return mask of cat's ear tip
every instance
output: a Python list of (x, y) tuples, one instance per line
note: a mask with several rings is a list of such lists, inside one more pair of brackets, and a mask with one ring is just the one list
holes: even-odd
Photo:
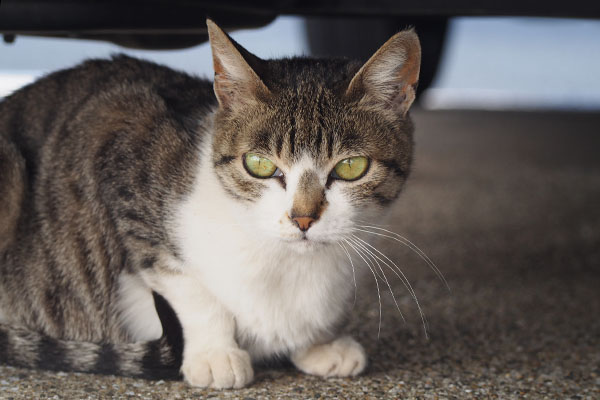
[(217, 35), (223, 31), (211, 18), (207, 18), (206, 21), (207, 29), (209, 37), (211, 37)]
[(403, 36), (407, 37), (414, 38), (418, 39), (418, 35), (414, 26), (410, 26), (404, 29), (403, 29), (396, 33), (396, 36), (400, 35)]
[(410, 27), (410, 28), (400, 31), (390, 38), (389, 42), (394, 42), (399, 44), (406, 48), (411, 49), (420, 50), (420, 41), (417, 33), (414, 27)]

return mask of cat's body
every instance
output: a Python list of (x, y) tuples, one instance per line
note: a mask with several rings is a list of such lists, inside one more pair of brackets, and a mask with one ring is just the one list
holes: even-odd
[[(186, 381), (198, 386), (241, 387), (253, 378), (250, 361), (288, 355), (301, 370), (321, 375), (353, 375), (363, 370), (367, 359), (358, 342), (337, 335), (353, 293), (355, 276), (341, 242), (352, 232), (356, 219), (368, 219), (381, 213), (396, 198), (408, 172), (412, 153), (412, 126), (406, 112), (412, 101), (418, 70), (418, 41), (411, 31), (387, 47), (396, 64), (369, 61), (362, 69), (354, 62), (299, 59), (263, 62), (229, 40), (216, 26), (209, 24), (216, 74), (215, 97), (211, 83), (149, 63), (125, 57), (87, 62), (76, 68), (53, 74), (0, 102), (0, 360), (14, 365), (144, 376), (174, 376), (180, 367)], [(172, 307), (183, 330), (183, 355), (168, 341), (156, 311), (152, 291), (161, 295)], [(334, 173), (341, 161), (357, 156), (366, 163), (361, 176), (344, 180)], [(271, 176), (256, 176), (249, 157), (260, 161), (260, 167), (278, 165)], [(386, 78), (390, 86), (376, 88)], [(399, 76), (384, 78), (393, 69)]]
[[(18, 223), (13, 231), (5, 233), (1, 239), (4, 247), (1, 260), (0, 321), (30, 328), (56, 338), (86, 342), (130, 342), (150, 330), (154, 336), (162, 331), (155, 317), (130, 333), (123, 322), (139, 315), (140, 307), (153, 309), (152, 297), (147, 288), (135, 291), (140, 279), (122, 279), (125, 273), (134, 271), (143, 262), (175, 247), (166, 230), (166, 222), (171, 212), (167, 204), (190, 189), (194, 166), (199, 160), (198, 146), (205, 133), (200, 124), (216, 105), (211, 84), (155, 65), (124, 57), (113, 60), (90, 61), (75, 69), (58, 72), (16, 93), (0, 105), (0, 130), (3, 140), (18, 148), (19, 179), (23, 187), (22, 201), (12, 208), (10, 218), (17, 217)], [(118, 305), (128, 298), (119, 287), (124, 280), (140, 298), (133, 310)], [(179, 115), (177, 108), (167, 103), (170, 99), (184, 99), (197, 107)], [(160, 158), (178, 170), (167, 175), (155, 165)], [(21, 185), (4, 185), (1, 190), (14, 193)], [(52, 359), (38, 362), (52, 365)]]

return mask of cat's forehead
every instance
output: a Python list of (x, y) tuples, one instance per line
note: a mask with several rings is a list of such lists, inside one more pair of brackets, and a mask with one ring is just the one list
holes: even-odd
[(362, 111), (354, 105), (346, 102), (330, 89), (323, 87), (313, 87), (309, 90), (293, 93), (277, 93), (267, 104), (263, 103), (245, 113), (240, 113), (236, 119), (227, 121), (220, 126), (218, 138), (218, 151), (234, 158), (248, 152), (256, 152), (290, 166), (298, 163), (305, 157), (314, 160), (314, 164), (323, 166), (345, 157), (360, 155), (376, 157), (383, 152), (390, 152), (397, 154), (396, 144), (398, 137), (398, 132), (370, 113)]
[(306, 60), (281, 60), (274, 63), (272, 70), (262, 74), (269, 89), (269, 95), (241, 109), (236, 110), (234, 115), (220, 119), (216, 150), (232, 158), (248, 152), (256, 152), (291, 166), (298, 163), (304, 157), (309, 157), (315, 164), (324, 165), (344, 157), (360, 155), (377, 157), (383, 153), (388, 153), (384, 158), (395, 157), (398, 153), (398, 138), (403, 135), (402, 120), (391, 125), (376, 112), (366, 110), (345, 97), (345, 89), (357, 66), (345, 60), (332, 60), (339, 68), (333, 68), (328, 61)]
[(319, 59), (299, 57), (292, 58), (266, 61), (263, 65), (263, 69), (260, 74), (261, 77), (267, 86), (275, 91), (289, 90), (301, 93), (310, 92), (312, 88), (324, 88), (334, 91), (346, 86), (350, 80), (360, 67), (360, 64), (355, 61), (344, 59)]
[(280, 97), (270, 113), (265, 113), (264, 118), (256, 129), (248, 131), (249, 147), (266, 154), (273, 155), (289, 164), (296, 164), (305, 159), (311, 159), (317, 162), (324, 162), (341, 154), (357, 152), (364, 145), (368, 135), (358, 133), (365, 128), (357, 125), (351, 116), (352, 111), (341, 102), (333, 100), (331, 95), (325, 88), (315, 90), (310, 96), (305, 93), (294, 96)]

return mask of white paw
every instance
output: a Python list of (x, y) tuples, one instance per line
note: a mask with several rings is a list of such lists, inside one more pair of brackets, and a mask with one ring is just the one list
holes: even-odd
[(298, 369), (306, 373), (326, 377), (339, 377), (354, 376), (360, 373), (365, 369), (367, 362), (365, 351), (360, 344), (350, 337), (346, 336), (337, 339), (330, 343), (321, 345), (317, 345), (296, 353), (292, 355), (292, 361)]
[(195, 354), (194, 356), (185, 358), (181, 369), (186, 382), (193, 386), (202, 387), (209, 387), (218, 389), (237, 388), (243, 387), (252, 381), (253, 377), (253, 371), (249, 354), (245, 351), (237, 348), (220, 348), (208, 351), (208, 352)]

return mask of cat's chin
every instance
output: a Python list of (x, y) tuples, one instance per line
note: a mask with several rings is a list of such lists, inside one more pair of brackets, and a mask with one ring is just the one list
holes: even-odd
[(306, 253), (317, 252), (331, 246), (332, 242), (327, 242), (308, 239), (292, 239), (294, 240), (286, 239), (288, 240), (283, 240), (283, 242), (287, 248), (298, 253)]

